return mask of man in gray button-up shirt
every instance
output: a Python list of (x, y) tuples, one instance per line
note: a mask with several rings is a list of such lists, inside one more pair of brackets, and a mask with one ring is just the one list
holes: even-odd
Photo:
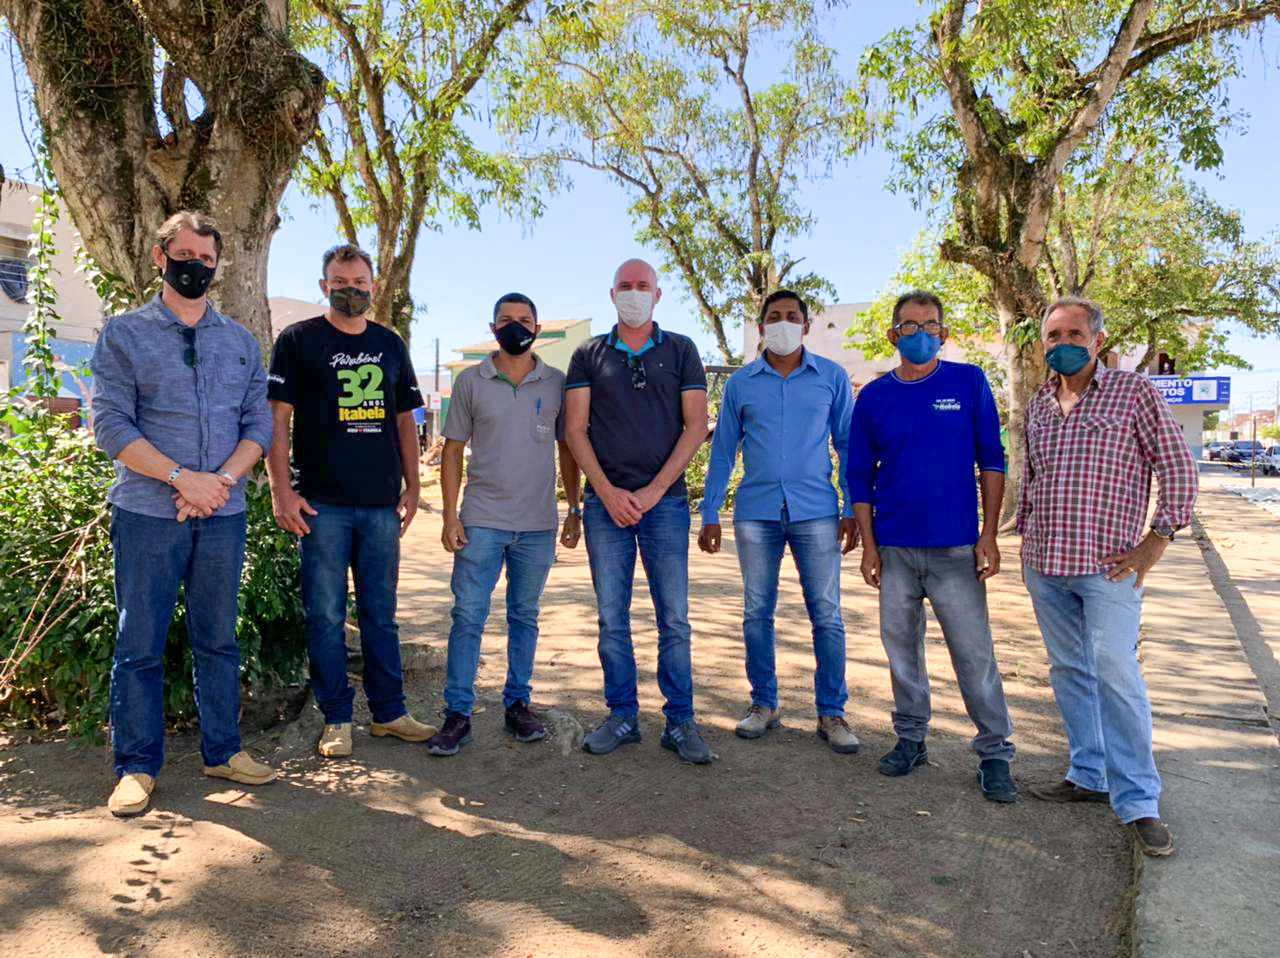
[(160, 229), (152, 258), (165, 277), (161, 293), (143, 307), (107, 320), (91, 361), (93, 427), (98, 445), (115, 461), (116, 479), (108, 493), (119, 618), (110, 696), (112, 739), (117, 785), (107, 805), (118, 816), (144, 812), (163, 758), (163, 664), (165, 644), (180, 585), (185, 585), (188, 631), (193, 653), (205, 775), (260, 785), (275, 778), (274, 770), (251, 759), (241, 748), (239, 733), (239, 654), (234, 628), (246, 532), (244, 477), (271, 444), (271, 424), (259, 345), (246, 329), (214, 310), (205, 297), (222, 251), (221, 237), (210, 218), (188, 211), (171, 216)]

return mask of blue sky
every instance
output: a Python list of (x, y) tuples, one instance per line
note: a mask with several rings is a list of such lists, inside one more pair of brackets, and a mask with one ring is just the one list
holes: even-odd
[[(552, 199), (545, 215), (530, 228), (492, 213), (485, 214), (480, 233), (456, 226), (422, 234), (411, 283), (414, 298), (428, 308), (413, 328), (412, 353), (420, 374), (427, 374), (434, 361), (434, 339), (440, 337), (442, 363), (455, 357), (452, 349), (488, 337), (487, 326), (493, 301), (502, 292), (521, 289), (537, 301), (542, 318), (592, 317), (595, 331), (605, 330), (613, 321), (608, 292), (614, 266), (631, 255), (658, 257), (635, 242), (624, 193), (601, 175), (578, 173), (574, 188)], [(885, 152), (873, 147), (836, 169), (832, 180), (806, 185), (801, 202), (818, 212), (818, 223), (809, 238), (791, 248), (806, 257), (806, 265), (833, 281), (841, 302), (867, 301), (881, 290), (924, 222), (906, 199), (883, 188), (891, 164)], [(1221, 203), (1241, 208), (1250, 237), (1273, 233), (1280, 227), (1280, 191), (1275, 190), (1276, 155), (1280, 152), (1279, 42), (1274, 28), (1263, 43), (1247, 43), (1243, 76), (1231, 86), (1232, 105), (1250, 116), (1244, 131), (1227, 136), (1222, 168), (1195, 176)], [(315, 300), (319, 255), (338, 235), (330, 207), (290, 189), (285, 198), (286, 219), (272, 243), (267, 293)], [(861, 47), (919, 12), (914, 4), (861, 4), (840, 16), (833, 35), (844, 39), (845, 63), (851, 71)], [(1280, 382), (1280, 342), (1236, 335), (1233, 347), (1253, 362), (1256, 373), (1231, 372), (1237, 404), (1267, 404), (1261, 394)], [(29, 166), (29, 156), (19, 134), (11, 71), (0, 69), (0, 161), (10, 173)], [(665, 327), (692, 335), (706, 355), (713, 351), (712, 338), (700, 329), (675, 277), (664, 277), (665, 296), (655, 316)]]

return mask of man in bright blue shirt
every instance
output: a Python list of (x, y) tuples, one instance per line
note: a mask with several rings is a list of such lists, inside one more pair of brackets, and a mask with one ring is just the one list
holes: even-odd
[[(901, 777), (928, 761), (924, 741), (932, 711), (926, 666), (924, 598), (928, 597), (948, 647), (967, 712), (979, 731), (972, 744), (980, 758), (978, 781), (987, 799), (1010, 803), (1017, 795), (1008, 765), (1015, 749), (1008, 739), (1012, 730), (995, 656), (988, 615), (985, 580), (1000, 570), (996, 534), (1004, 485), (1004, 459), (997, 408), (985, 376), (976, 365), (940, 361), (936, 356), (947, 336), (940, 300), (930, 293), (913, 291), (897, 299), (889, 338), (901, 354), (898, 368), (863, 388), (854, 409), (849, 439), (848, 485), (863, 544), (862, 575), (879, 593), (881, 637), (889, 660), (895, 704), (893, 722), (899, 741), (879, 762), (882, 774)], [(983, 524), (979, 534), (977, 485), (981, 484)]]
[(764, 301), (759, 322), (765, 353), (728, 378), (713, 441), (702, 506), (703, 524), (698, 543), (705, 552), (719, 552), (721, 537), (719, 514), (740, 445), (743, 453), (744, 476), (735, 500), (734, 531), (744, 584), (744, 638), (752, 704), (735, 730), (740, 737), (757, 738), (780, 723), (774, 653), (774, 618), (783, 548), (790, 544), (812, 626), (816, 660), (815, 689), (819, 734), (836, 752), (856, 753), (860, 743), (845, 721), (845, 635), (840, 606), (839, 582), (841, 559), (857, 542), (843, 465), (839, 472), (845, 502), (843, 514), (832, 479), (831, 443), (843, 461), (852, 407), (852, 390), (842, 367), (803, 348), (802, 339), (809, 328), (807, 303), (793, 291), (777, 290)]

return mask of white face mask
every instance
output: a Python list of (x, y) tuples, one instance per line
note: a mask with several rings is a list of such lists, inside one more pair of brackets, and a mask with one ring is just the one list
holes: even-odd
[(786, 356), (791, 354), (801, 347), (804, 330), (803, 324), (786, 321), (782, 321), (764, 325), (764, 343), (767, 349), (776, 356)]
[(636, 290), (623, 290), (615, 293), (615, 305), (619, 319), (628, 326), (633, 328), (643, 326), (651, 317), (653, 306), (653, 295), (652, 291)]

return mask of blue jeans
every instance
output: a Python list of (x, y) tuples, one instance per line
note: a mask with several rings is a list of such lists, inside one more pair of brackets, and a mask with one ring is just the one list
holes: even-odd
[(349, 567), (354, 581), (363, 660), (363, 684), (374, 722), (389, 723), (405, 714), (398, 629), (395, 619), (399, 556), (400, 519), (394, 507), (354, 507), (312, 502), (317, 515), (306, 519), (312, 531), (301, 538), (301, 576), (312, 689), (327, 725), (352, 722), (354, 693), (348, 681), (345, 630), (348, 596), (347, 575)]
[(584, 499), (583, 522), (586, 544), (599, 613), (599, 654), (603, 670), (606, 702), (612, 713), (632, 718), (638, 714), (636, 667), (631, 633), (630, 612), (637, 548), (646, 573), (658, 625), (658, 685), (666, 701), (663, 710), (669, 724), (678, 724), (693, 718), (691, 652), (691, 630), (688, 619), (688, 558), (690, 515), (687, 498), (680, 496), (663, 497), (634, 527), (616, 526), (599, 498), (588, 491)]
[(924, 603), (926, 596), (941, 628), (965, 707), (978, 732), (971, 745), (981, 759), (1012, 760), (1015, 748), (1009, 740), (1012, 725), (996, 661), (989, 619), (986, 584), (977, 577), (974, 545), (945, 548), (879, 547), (882, 563), (879, 596), (880, 634), (889, 661), (894, 699), (893, 726), (899, 738), (917, 742), (925, 740), (932, 712), (924, 642), (926, 631)]
[(503, 698), (504, 708), (521, 701), (529, 703), (538, 631), (539, 600), (555, 557), (555, 531), (511, 532), (471, 525), (464, 529), (469, 544), (455, 554), (451, 585), (455, 600), (448, 643), (445, 695), (446, 710), (455, 715), (470, 716), (475, 702), (474, 686), (483, 633), (493, 591), (505, 562), (507, 572), (506, 600), (508, 632), (507, 652), (508, 669)]
[(1050, 679), (1067, 733), (1070, 763), (1066, 778), (1083, 788), (1109, 793), (1113, 809), (1124, 824), (1146, 817), (1157, 817), (1161, 785), (1153, 754), (1151, 709), (1137, 654), (1143, 592), (1133, 587), (1133, 575), (1113, 584), (1103, 575), (1045, 576), (1024, 565), (1024, 576), (1051, 663)]
[(240, 702), (239, 673), (240, 658), (236, 637), (238, 597), (246, 536), (245, 513), (179, 522), (113, 508), (110, 532), (115, 570), (115, 592), (119, 617), (110, 688), (111, 735), (116, 776), (139, 772), (155, 776), (163, 763), (164, 741), (163, 685), (165, 644), (181, 583), (185, 588), (188, 635), (192, 651), (202, 756), (206, 766), (221, 765), (241, 749), (238, 722)]
[(785, 546), (789, 545), (800, 581), (812, 630), (816, 667), (814, 682), (818, 716), (842, 716), (847, 696), (845, 677), (846, 646), (840, 603), (840, 581), (841, 557), (837, 517), (790, 522), (784, 510), (781, 520), (734, 520), (734, 533), (744, 586), (743, 632), (746, 651), (746, 668), (753, 703), (771, 709), (777, 708), (777, 685), (775, 667), (775, 618), (780, 568)]

